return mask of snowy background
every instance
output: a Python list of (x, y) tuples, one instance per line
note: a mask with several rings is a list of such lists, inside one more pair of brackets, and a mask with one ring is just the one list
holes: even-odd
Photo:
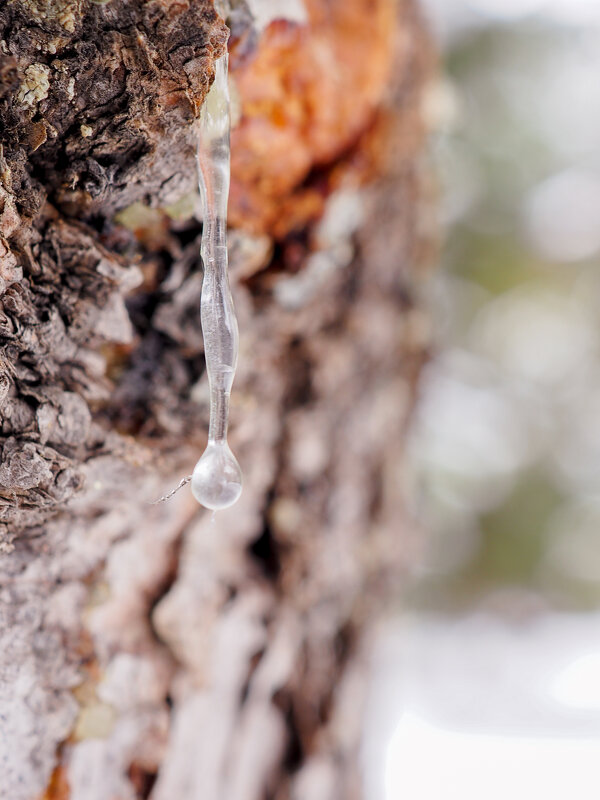
[(447, 231), (441, 266), (431, 290), (438, 342), (437, 355), (426, 371), (419, 410), (411, 435), (410, 464), (415, 514), (426, 533), (426, 546), (399, 610), (381, 634), (365, 746), (367, 800), (594, 799), (600, 797), (600, 453), (600, 2), (596, 0), (425, 0), (429, 15), (444, 52), (445, 76), (429, 92), (426, 109), (437, 131), (432, 145), (442, 192), (442, 222)]

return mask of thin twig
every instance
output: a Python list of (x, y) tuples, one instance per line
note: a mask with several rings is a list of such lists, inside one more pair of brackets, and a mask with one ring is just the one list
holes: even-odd
[(191, 481), (192, 477), (193, 476), (189, 475), (181, 480), (177, 486), (167, 494), (152, 502), (153, 505), (168, 501), (172, 497), (182, 488), (186, 485)]

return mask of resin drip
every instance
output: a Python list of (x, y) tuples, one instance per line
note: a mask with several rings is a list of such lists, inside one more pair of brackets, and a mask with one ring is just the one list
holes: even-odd
[(227, 442), (229, 402), (238, 356), (238, 328), (228, 278), (227, 233), (227, 209), (230, 168), (230, 114), (227, 78), (228, 70), (228, 55), (217, 60), (215, 80), (201, 110), (199, 141), (197, 157), (200, 189), (203, 211), (203, 228), (201, 250), (204, 272), (201, 300), (201, 320), (210, 396), (210, 422), (207, 448), (194, 468), (191, 483), (192, 493), (199, 503), (212, 510), (224, 509), (235, 503), (241, 494), (242, 482), (241, 469)]

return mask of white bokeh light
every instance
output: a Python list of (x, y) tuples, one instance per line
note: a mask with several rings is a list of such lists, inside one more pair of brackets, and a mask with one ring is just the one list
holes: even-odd
[(510, 374), (530, 383), (544, 385), (557, 385), (576, 377), (587, 365), (597, 345), (597, 332), (594, 316), (577, 297), (542, 284), (527, 284), (503, 294), (486, 305), (477, 315), (468, 336), (474, 351), (498, 364)]
[(536, 187), (526, 200), (525, 215), (526, 232), (533, 248), (541, 257), (554, 262), (575, 262), (590, 258), (600, 252), (600, 176), (573, 167), (549, 178)]
[(580, 800), (598, 800), (598, 764), (600, 760), (600, 739), (587, 740), (556, 737), (505, 736), (496, 734), (479, 735), (441, 728), (413, 714), (405, 714), (402, 719), (389, 745), (386, 775), (386, 800), (505, 800), (539, 800), (566, 800), (571, 797)]
[(591, 710), (600, 711), (600, 652), (586, 654), (576, 659), (557, 675), (552, 686), (552, 694), (559, 703), (570, 708), (581, 710)]
[(377, 670), (370, 689), (370, 713), (366, 721), (367, 746), (364, 750), (366, 800), (568, 800), (597, 800), (600, 754), (600, 652), (596, 644), (599, 614), (543, 614), (516, 622), (495, 614), (477, 612), (461, 616), (410, 614), (382, 629), (375, 652)]
[(548, 4), (548, 0), (465, 0), (465, 4), (477, 12), (496, 19), (509, 20), (517, 20), (537, 12), (545, 8)]

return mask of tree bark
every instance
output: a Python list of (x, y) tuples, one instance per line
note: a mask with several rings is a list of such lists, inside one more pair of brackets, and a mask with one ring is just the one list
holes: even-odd
[(357, 758), (367, 643), (373, 621), (392, 596), (415, 547), (403, 497), (403, 438), (428, 340), (428, 319), (418, 302), (430, 244), (422, 98), (432, 56), (413, 0), (315, 0), (277, 5), (281, 19), (264, 19), (270, 4), (234, 2), (229, 22), (233, 104), (230, 270), (241, 333), (240, 363), (232, 397), (231, 441), (246, 476), (240, 503), (213, 517), (196, 505), (186, 487), (166, 503), (150, 504), (190, 471), (206, 443), (208, 396), (198, 311), (201, 286), (194, 157), (195, 121), (227, 43), (227, 28), (208, 0), (8, 0), (0, 9), (0, 793), (7, 800), (258, 800), (360, 798)]

